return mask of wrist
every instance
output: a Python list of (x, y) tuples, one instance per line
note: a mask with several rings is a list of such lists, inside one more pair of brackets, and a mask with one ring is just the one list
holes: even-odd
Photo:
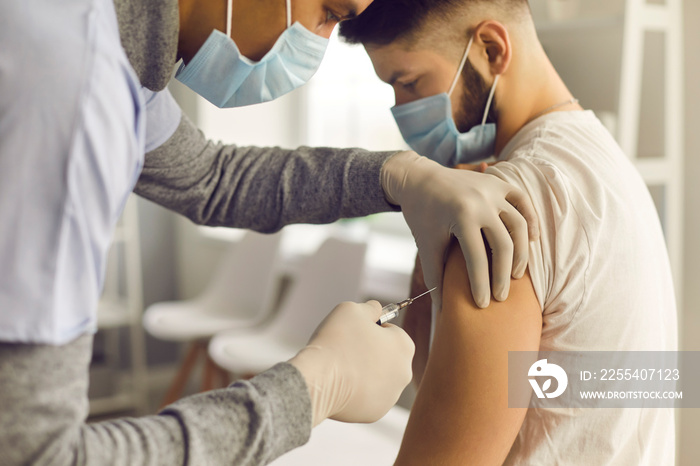
[(401, 192), (408, 174), (413, 165), (423, 157), (412, 151), (403, 151), (396, 154), (388, 159), (382, 167), (380, 174), (381, 185), (384, 191), (387, 201), (394, 205), (401, 205)]
[(315, 427), (327, 418), (333, 415), (335, 408), (334, 384), (336, 369), (334, 362), (330, 356), (321, 347), (315, 346), (307, 346), (288, 362), (296, 367), (302, 375), (306, 383), (310, 398), (312, 409), (312, 427)]

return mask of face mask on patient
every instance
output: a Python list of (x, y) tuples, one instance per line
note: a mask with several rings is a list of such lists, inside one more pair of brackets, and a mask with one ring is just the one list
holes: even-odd
[(486, 123), (499, 76), (497, 75), (491, 88), (481, 124), (473, 127), (466, 133), (459, 133), (452, 116), (452, 110), (450, 97), (455, 88), (466, 62), (474, 37), (471, 37), (449, 91), (393, 107), (392, 112), (404, 140), (414, 151), (445, 166), (451, 167), (461, 163), (470, 163), (490, 157), (494, 153), (496, 136), (496, 123)]

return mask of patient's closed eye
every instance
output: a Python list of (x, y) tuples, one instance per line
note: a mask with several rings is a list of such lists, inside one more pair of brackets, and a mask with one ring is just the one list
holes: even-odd
[(343, 20), (343, 18), (339, 16), (332, 11), (331, 10), (327, 10), (325, 23), (338, 23)]
[(404, 89), (412, 92), (415, 91), (416, 85), (418, 81), (418, 79), (417, 79), (407, 82), (403, 82), (399, 83)]

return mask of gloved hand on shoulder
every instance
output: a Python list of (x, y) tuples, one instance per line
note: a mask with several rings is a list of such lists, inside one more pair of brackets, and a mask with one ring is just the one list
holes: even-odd
[[(482, 308), (488, 306), (492, 290), (495, 298), (501, 302), (508, 297), (511, 274), (515, 278), (522, 278), (528, 262), (528, 240), (539, 237), (538, 220), (531, 202), (521, 190), (491, 175), (469, 171), (449, 169), (414, 152), (407, 151), (396, 154), (385, 163), (381, 172), (381, 181), (387, 200), (400, 207), (416, 241), (427, 288), (438, 287), (431, 295), (434, 306), (440, 307), (445, 253), (453, 235), (458, 239), (465, 258), (474, 301)], [(492, 255), (492, 280), (490, 280), (487, 247), (484, 236)]]

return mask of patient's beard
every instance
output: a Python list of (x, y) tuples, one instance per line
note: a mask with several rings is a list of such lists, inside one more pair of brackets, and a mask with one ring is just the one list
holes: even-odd
[[(490, 90), (481, 75), (473, 67), (469, 61), (467, 61), (462, 72), (463, 91), (460, 106), (457, 110), (454, 118), (457, 129), (462, 133), (468, 132), (473, 127), (481, 124), (487, 101)], [(486, 122), (488, 123), (496, 121), (495, 109), (495, 99), (493, 101)]]

